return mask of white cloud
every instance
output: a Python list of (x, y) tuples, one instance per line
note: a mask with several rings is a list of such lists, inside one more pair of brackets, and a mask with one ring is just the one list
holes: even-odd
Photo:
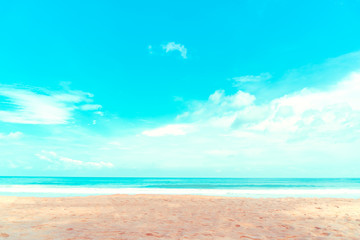
[(256, 100), (255, 96), (240, 90), (232, 95), (226, 95), (224, 90), (218, 90), (209, 96), (208, 101), (202, 102), (193, 102), (191, 106), (190, 105), (191, 110), (177, 116), (177, 120), (191, 119), (193, 121), (199, 121), (201, 122), (205, 120), (209, 123), (212, 123), (216, 125), (227, 125), (231, 124), (235, 117), (235, 113), (241, 109), (245, 109), (246, 107), (253, 106), (253, 102)]
[(224, 90), (218, 90), (211, 94), (207, 102), (194, 102), (191, 111), (188, 111), (178, 116), (177, 120), (188, 121), (190, 120), (198, 126), (204, 127), (209, 126), (227, 129), (246, 131), (254, 131), (264, 135), (264, 131), (269, 132), (279, 132), (288, 134), (290, 138), (293, 133), (308, 132), (311, 130), (315, 133), (330, 131), (346, 130), (355, 128), (360, 131), (360, 87), (360, 74), (354, 73), (347, 78), (335, 85), (324, 90), (307, 89), (275, 99), (266, 104), (258, 105), (254, 103), (256, 97), (246, 92), (239, 91), (232, 95), (225, 95)]
[(98, 162), (90, 162), (78, 160), (76, 160), (66, 157), (60, 156), (56, 153), (52, 151), (48, 151), (42, 150), (41, 153), (35, 154), (39, 159), (47, 161), (57, 166), (74, 167), (96, 168), (102, 168), (106, 167), (107, 168), (111, 168), (115, 166), (110, 162), (106, 162), (102, 161)]
[(8, 135), (9, 138), (16, 138), (14, 139), (19, 138), (23, 136), (23, 133), (18, 131), (16, 132), (10, 132)]
[(98, 110), (102, 108), (102, 106), (98, 104), (86, 104), (82, 105), (79, 107), (81, 110), (88, 111), (93, 111)]
[(61, 92), (62, 93), (54, 92), (48, 92), (48, 96), (49, 95), (54, 99), (55, 99), (60, 102), (67, 102), (72, 103), (87, 102), (91, 100), (88, 98), (92, 98), (93, 96), (93, 94), (81, 91), (68, 90), (70, 91), (65, 93)]
[[(76, 105), (83, 102), (91, 102), (92, 94), (79, 91), (56, 92), (42, 91), (37, 91), (30, 89), (21, 89), (9, 86), (0, 86), (0, 96), (4, 96), (6, 100), (3, 104), (4, 108), (0, 112), (0, 121), (13, 123), (32, 124), (66, 124), (72, 117), (72, 112), (78, 108)], [(100, 107), (100, 105), (92, 104), (86, 104), (79, 108), (83, 110), (92, 110)]]
[(4, 134), (0, 133), (0, 139), (17, 139), (22, 137), (23, 135), (23, 133), (18, 131), (16, 132), (11, 132), (8, 134)]
[(326, 90), (319, 90), (305, 89), (299, 92), (276, 99), (268, 104), (268, 114), (260, 121), (256, 123), (248, 124), (246, 128), (254, 130), (262, 131), (295, 133), (307, 132), (312, 131), (311, 135), (323, 133), (325, 137), (329, 132), (340, 131), (345, 131), (351, 129), (358, 131), (360, 130), (360, 98), (359, 94), (360, 88), (360, 74), (354, 73), (344, 80)]
[(176, 136), (185, 135), (193, 130), (192, 126), (185, 124), (171, 124), (163, 127), (153, 129), (144, 131), (143, 130), (142, 134), (148, 136), (153, 137), (170, 136), (168, 135)]
[(153, 49), (152, 45), (148, 45), (148, 48), (149, 54), (153, 54)]
[(251, 83), (256, 82), (265, 81), (271, 78), (272, 77), (270, 73), (262, 73), (259, 75), (249, 75), (238, 77), (231, 78), (237, 83)]
[(163, 46), (163, 48), (166, 52), (167, 53), (171, 51), (179, 51), (182, 57), (185, 59), (187, 58), (187, 50), (184, 45), (178, 44), (177, 44), (174, 42), (171, 42), (167, 43), (167, 44)]
[[(213, 169), (222, 169), (241, 172), (246, 176), (259, 176), (256, 168), (271, 169), (270, 176), (285, 176), (290, 171), (297, 171), (298, 176), (306, 176), (312, 172), (322, 173), (324, 177), (330, 173), (319, 168), (325, 161), (342, 170), (349, 172), (349, 168), (342, 165), (344, 160), (355, 162), (359, 157), (358, 147), (360, 140), (360, 74), (354, 73), (337, 84), (321, 89), (306, 89), (274, 99), (267, 103), (256, 104), (254, 95), (240, 91), (228, 96), (224, 91), (219, 90), (210, 95), (207, 101), (201, 102), (193, 102), (188, 110), (171, 123), (155, 129), (144, 131), (142, 135), (151, 136), (184, 136), (180, 138), (162, 138), (144, 143), (141, 138), (133, 141), (141, 145), (141, 149), (148, 158), (156, 159), (157, 164), (166, 168), (197, 168), (202, 169), (206, 166)], [(308, 172), (304, 170), (317, 164), (314, 170)]]
[(237, 108), (247, 106), (251, 104), (255, 101), (255, 96), (252, 95), (248, 93), (241, 91), (241, 90), (232, 95), (225, 95), (225, 91), (223, 90), (218, 90), (209, 96), (209, 100), (208, 103), (217, 105), (221, 107), (226, 109), (229, 108)]
[(104, 113), (101, 111), (95, 111), (94, 114), (96, 114), (100, 116), (104, 116)]

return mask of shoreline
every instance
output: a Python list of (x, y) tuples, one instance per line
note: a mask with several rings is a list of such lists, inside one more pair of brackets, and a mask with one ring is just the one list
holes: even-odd
[(34, 239), (45, 240), (68, 239), (171, 239), (335, 239), (358, 239), (360, 232), (360, 199), (336, 198), (254, 198), (188, 195), (143, 195), (104, 195), (81, 197), (30, 197), (0, 196), (0, 239), (28, 240)]
[(8, 186), (0, 186), (0, 196), (20, 196), (56, 197), (65, 197), (111, 195), (119, 194), (132, 195), (171, 195), (175, 196), (182, 195), (207, 196), (241, 197), (258, 198), (285, 198), (289, 197), (320, 198), (337, 198), (360, 199), (360, 189), (350, 188), (294, 188), (252, 189), (210, 189), (174, 188), (125, 188), (93, 187), (56, 187), (38, 186), (16, 185), (10, 185)]

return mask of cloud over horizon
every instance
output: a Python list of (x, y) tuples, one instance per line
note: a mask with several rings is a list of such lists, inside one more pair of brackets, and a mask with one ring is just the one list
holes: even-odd
[[(13, 120), (6, 123), (13, 128), (0, 129), (0, 150), (5, 161), (0, 163), (0, 167), (32, 169), (31, 162), (40, 171), (54, 170), (58, 174), (66, 175), (68, 170), (82, 169), (86, 171), (98, 171), (102, 173), (128, 176), (133, 175), (139, 176), (146, 171), (150, 176), (153, 171), (162, 172), (164, 176), (191, 176), (191, 171), (207, 176), (276, 177), (312, 177), (316, 176), (331, 177), (356, 176), (355, 169), (360, 168), (358, 161), (360, 138), (360, 72), (347, 70), (347, 74), (320, 86), (307, 87), (281, 94), (263, 101), (258, 101), (258, 94), (237, 88), (212, 90), (203, 100), (176, 98), (178, 104), (183, 104), (183, 109), (167, 119), (161, 118), (144, 121), (120, 119), (121, 115), (115, 117), (110, 113), (103, 117), (95, 119), (97, 114), (102, 115), (102, 106), (93, 102), (93, 94), (77, 91), (51, 91), (0, 87), (3, 103), (1, 113), (6, 112), (19, 115), (20, 122), (52, 123), (57, 122), (56, 126), (29, 126), (20, 126)], [(84, 121), (69, 125), (63, 124), (78, 116), (81, 110), (82, 114), (91, 113)], [(22, 153), (14, 157), (14, 152), (21, 147)], [(4, 144), (10, 138), (13, 144)], [(0, 120), (4, 122), (4, 115), (0, 115)], [(328, 168), (322, 169), (325, 163)], [(307, 78), (306, 73), (301, 78)]]
[[(320, 165), (325, 161), (330, 161), (329, 166), (336, 166), (341, 170), (342, 157), (346, 151), (346, 161), (356, 161), (358, 154), (357, 150), (348, 152), (360, 143), (360, 85), (360, 73), (353, 72), (339, 82), (322, 89), (308, 88), (276, 98), (267, 103), (255, 104), (255, 96), (245, 92), (239, 91), (232, 95), (226, 95), (224, 90), (218, 90), (209, 96), (207, 101), (195, 101), (190, 105), (190, 109), (176, 118), (174, 122), (158, 128), (146, 130), (142, 133), (158, 133), (157, 136), (165, 138), (163, 142), (176, 144), (175, 156), (181, 151), (191, 152), (192, 157), (196, 156), (197, 160), (181, 161), (184, 165), (189, 164), (195, 167), (197, 162), (207, 159), (207, 164), (221, 169), (233, 166), (241, 171), (239, 165), (250, 171), (256, 172), (255, 166), (265, 166), (270, 163), (274, 166), (281, 166), (285, 169), (296, 171), (305, 174), (304, 167), (308, 167), (312, 164)], [(181, 126), (185, 124), (191, 131), (171, 135), (185, 136), (177, 140), (169, 138), (173, 126)], [(320, 168), (314, 170), (322, 172)], [(169, 151), (163, 148), (163, 152)]]
[(111, 168), (115, 166), (110, 162), (106, 162), (102, 161), (98, 162), (93, 162), (77, 160), (72, 159), (67, 157), (61, 156), (56, 153), (52, 151), (48, 151), (42, 150), (41, 153), (34, 154), (41, 160), (44, 160), (50, 163), (51, 163), (50, 168), (56, 167), (56, 168), (60, 167), (71, 168), (105, 168)]

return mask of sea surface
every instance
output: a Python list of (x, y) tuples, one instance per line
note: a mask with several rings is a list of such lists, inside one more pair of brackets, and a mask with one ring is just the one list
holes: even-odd
[(171, 194), (175, 195), (184, 194), (218, 196), (243, 197), (323, 197), (350, 198), (360, 198), (360, 178), (125, 178), (77, 177), (0, 177), (0, 195), (7, 196), (37, 196), (45, 197), (81, 196), (115, 194)]

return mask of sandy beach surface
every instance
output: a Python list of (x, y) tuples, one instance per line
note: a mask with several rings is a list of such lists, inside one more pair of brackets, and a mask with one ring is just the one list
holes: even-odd
[(18, 197), (0, 197), (0, 239), (29, 240), (47, 240), (94, 239), (98, 240), (119, 239), (253, 239), (360, 239), (360, 200), (347, 199), (303, 198), (263, 199), (195, 196), (135, 195), (113, 195), (105, 196), (53, 198)]

